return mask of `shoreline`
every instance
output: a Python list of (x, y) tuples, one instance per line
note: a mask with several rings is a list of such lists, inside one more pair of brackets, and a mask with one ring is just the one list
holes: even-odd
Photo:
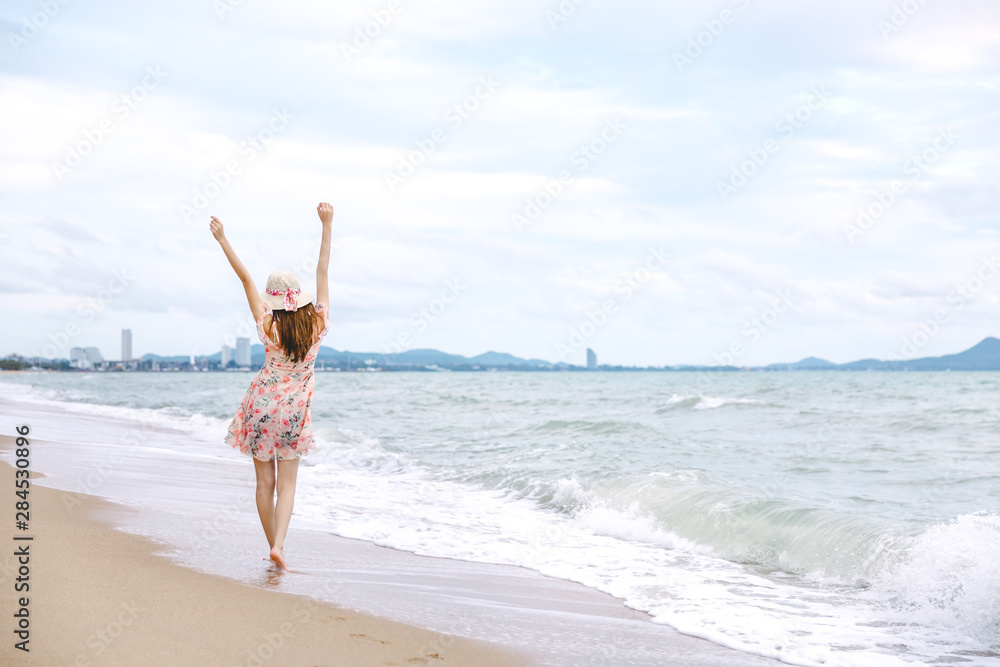
[[(30, 493), (31, 514), (29, 552), (29, 654), (13, 648), (12, 633), (17, 601), (12, 589), (18, 566), (10, 548), (0, 563), (0, 617), (7, 619), (0, 659), (3, 664), (46, 665), (142, 664), (147, 665), (201, 664), (206, 665), (350, 665), (469, 664), (502, 666), (528, 664), (528, 657), (498, 645), (440, 633), (330, 605), (308, 597), (256, 587), (178, 566), (161, 553), (165, 545), (148, 538), (114, 529), (108, 518), (135, 511), (97, 497), (31, 484)], [(14, 467), (0, 461), (0, 488), (13, 488)], [(277, 580), (283, 575), (271, 567), (270, 577)], [(5, 435), (0, 446), (8, 448), (12, 439)], [(5, 531), (12, 545), (13, 531)]]
[[(32, 467), (49, 477), (33, 489), (87, 501), (92, 530), (101, 529), (112, 538), (145, 540), (145, 552), (136, 552), (136, 560), (155, 559), (160, 565), (143, 581), (169, 581), (183, 573), (206, 577), (223, 601), (248, 588), (264, 594), (289, 593), (300, 603), (347, 612), (386, 628), (397, 627), (388, 637), (364, 631), (355, 634), (385, 637), (386, 642), (409, 641), (408, 647), (431, 645), (438, 658), (412, 656), (402, 665), (451, 660), (450, 664), (545, 664), (549, 665), (612, 664), (724, 667), (777, 664), (776, 660), (726, 647), (651, 621), (649, 614), (625, 606), (623, 600), (570, 580), (555, 578), (522, 567), (420, 555), (338, 535), (295, 514), (285, 547), (295, 576), (281, 575), (262, 562), (260, 526), (252, 500), (253, 471), (241, 459), (179, 451), (176, 444), (192, 434), (173, 425), (147, 425), (64, 401), (1, 398), (0, 403), (0, 450), (13, 441), (14, 423), (31, 423), (33, 440)], [(484, 659), (448, 658), (462, 648), (483, 651)], [(84, 607), (64, 621), (78, 624), (89, 616)], [(56, 558), (74, 565), (68, 544)], [(373, 664), (368, 658), (355, 663), (341, 660), (336, 664)], [(3, 485), (12, 467), (4, 462)], [(84, 522), (77, 512), (68, 523)], [(224, 664), (252, 664), (250, 659)], [(263, 664), (285, 664), (273, 658)], [(330, 664), (292, 661), (287, 664)], [(213, 627), (210, 619), (197, 627)]]

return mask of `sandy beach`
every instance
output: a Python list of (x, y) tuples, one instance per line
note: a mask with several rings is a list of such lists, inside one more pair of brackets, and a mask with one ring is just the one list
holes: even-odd
[[(4, 664), (47, 665), (166, 665), (189, 664), (218, 665), (370, 665), (450, 664), (508, 665), (523, 664), (513, 653), (482, 643), (436, 633), (330, 606), (301, 596), (260, 589), (178, 567), (155, 553), (161, 545), (142, 537), (123, 533), (88, 517), (105, 502), (95, 497), (33, 486), (30, 495), (32, 517), (30, 551), (30, 655), (23, 655), (7, 640), (0, 651)], [(12, 620), (16, 601), (11, 590), (16, 573), (15, 557), (9, 553), (4, 556), (0, 616)], [(13, 488), (13, 467), (3, 463), (0, 486)]]
[[(0, 564), (0, 617), (6, 619), (0, 656), (3, 665), (299, 665), (525, 665), (525, 658), (498, 646), (438, 633), (328, 605), (306, 597), (262, 589), (179, 567), (156, 553), (162, 546), (144, 537), (123, 533), (92, 517), (101, 510), (123, 511), (96, 497), (33, 485), (30, 490), (32, 542), (15, 542), (10, 521), (5, 534), (8, 547)], [(30, 573), (28, 604), (30, 623), (29, 654), (14, 649), (12, 637), (16, 599), (13, 588), (18, 566), (12, 545), (28, 544)], [(6, 463), (0, 464), (0, 489), (14, 489), (14, 469)], [(14, 511), (12, 490), (7, 507), (11, 515)]]

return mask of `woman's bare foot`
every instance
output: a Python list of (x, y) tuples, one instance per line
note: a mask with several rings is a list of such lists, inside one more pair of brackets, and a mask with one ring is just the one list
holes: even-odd
[(276, 563), (279, 568), (287, 572), (291, 572), (290, 571), (284, 559), (281, 547), (276, 546), (272, 548), (270, 555), (270, 559)]

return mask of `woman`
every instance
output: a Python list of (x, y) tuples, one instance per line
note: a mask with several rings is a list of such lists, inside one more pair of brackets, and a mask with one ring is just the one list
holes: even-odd
[(252, 278), (225, 237), (222, 223), (215, 217), (211, 217), (210, 228), (243, 284), (250, 308), (256, 321), (258, 335), (265, 348), (265, 363), (252, 381), (229, 427), (225, 441), (253, 458), (256, 476), (256, 503), (261, 522), (270, 547), (270, 558), (281, 570), (289, 571), (283, 553), (283, 544), (292, 513), (299, 457), (315, 448), (310, 417), (314, 364), (322, 339), (328, 331), (328, 276), (333, 210), (329, 203), (320, 203), (317, 210), (323, 226), (321, 247), (316, 272), (315, 307), (311, 293), (302, 291), (297, 275), (287, 271), (276, 271), (269, 276), (265, 290), (258, 294)]

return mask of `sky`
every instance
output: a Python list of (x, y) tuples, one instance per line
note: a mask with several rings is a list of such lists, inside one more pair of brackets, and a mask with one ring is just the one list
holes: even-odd
[(324, 344), (339, 350), (382, 352), (429, 348), (471, 356), (491, 350), (555, 362), (584, 363), (587, 346), (607, 365), (764, 364), (818, 356), (835, 362), (948, 355), (1000, 334), (1000, 231), (997, 223), (1000, 152), (1000, 4), (989, 0), (828, 1), (397, 0), (343, 3), (246, 0), (146, 1), (9, 0), (0, 9), (0, 304), (0, 355), (68, 357), (70, 347), (98, 346), (106, 359), (120, 359), (121, 329), (133, 330), (133, 354), (210, 355), (239, 335), (256, 339), (243, 289), (207, 225), (214, 214), (261, 290), (272, 270), (293, 270), (312, 291), (321, 229), (315, 206), (326, 200), (335, 208), (330, 276), (331, 328)]

